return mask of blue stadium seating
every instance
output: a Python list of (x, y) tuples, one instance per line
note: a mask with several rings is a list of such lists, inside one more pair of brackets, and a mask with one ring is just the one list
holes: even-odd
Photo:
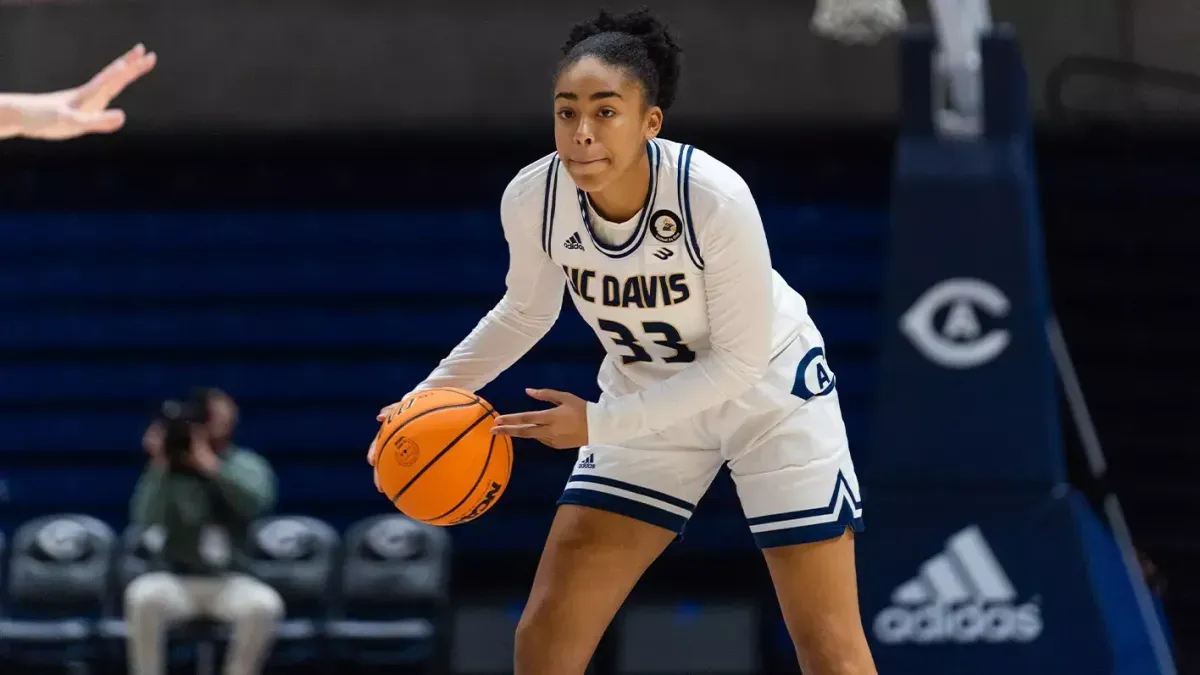
[[(260, 519), (252, 526), (251, 554), (254, 573), (278, 589), (287, 604), (289, 614), (279, 627), (272, 663), (329, 662), (334, 653), (322, 647), (364, 639), (376, 643), (389, 635), (380, 629), (403, 630), (403, 641), (392, 640), (374, 651), (375, 657), (420, 662), (442, 657), (450, 543), (443, 530), (413, 523), (398, 513), (387, 517), (394, 530), (415, 527), (421, 534), (420, 546), (411, 552), (392, 536), (376, 537), (378, 546), (395, 550), (387, 559), (365, 560), (363, 550), (345, 551), (331, 525), (308, 517), (280, 516)], [(19, 664), (62, 664), (81, 667), (111, 666), (125, 662), (125, 630), (121, 609), (123, 589), (135, 577), (153, 569), (152, 555), (140, 547), (142, 530), (130, 526), (122, 537), (87, 516), (52, 513), (20, 524), (13, 558), (0, 555), (4, 573), (0, 582), (0, 656)], [(174, 665), (205, 659), (207, 666), (196, 672), (210, 672), (216, 646), (227, 642), (227, 628), (204, 620), (173, 627), (168, 660)], [(362, 579), (368, 570), (373, 581), (391, 590), (394, 602), (378, 606), (371, 617), (361, 616), (359, 606), (339, 600), (349, 588), (360, 594), (373, 588)], [(41, 556), (41, 529), (63, 522), (80, 523), (66, 539), (89, 543), (77, 551), (74, 544), (54, 553), (63, 559)], [(375, 517), (347, 525), (347, 545), (361, 546), (364, 534), (383, 519)], [(62, 535), (50, 536), (50, 545), (63, 548)], [(20, 567), (18, 586), (7, 573)]]
[(84, 664), (99, 658), (100, 650), (95, 639), (95, 626), (107, 610), (113, 554), (117, 547), (117, 536), (108, 526), (89, 515), (60, 513), (31, 519), (15, 529), (8, 555), (4, 560), (4, 583), (0, 590), (2, 613), (0, 617), (0, 652), (20, 665)]
[[(188, 300), (175, 300), (180, 307), (123, 308), (120, 301), (94, 307), (6, 309), (10, 329), (0, 333), (0, 349), (29, 348), (93, 349), (106, 348), (195, 349), (228, 348), (296, 350), (306, 348), (389, 350), (397, 354), (408, 348), (442, 344), (451, 335), (464, 336), (493, 304), (476, 303), (463, 307), (437, 307), (438, 298), (428, 298), (424, 307), (390, 306), (383, 302), (374, 307), (339, 308), (314, 305), (283, 308), (257, 304), (252, 300), (223, 307), (200, 308), (188, 306)], [(876, 328), (870, 309), (827, 310), (820, 312), (827, 318), (829, 341), (865, 342)], [(548, 344), (588, 346), (597, 338), (582, 321), (565, 321), (547, 336)]]
[[(26, 405), (42, 401), (93, 399), (97, 401), (112, 399), (133, 401), (141, 404), (143, 413), (163, 396), (175, 394), (193, 382), (217, 382), (244, 401), (261, 399), (296, 402), (313, 399), (324, 401), (347, 399), (357, 405), (366, 400), (388, 403), (411, 387), (413, 382), (427, 374), (433, 364), (400, 360), (399, 352), (395, 357), (367, 362), (220, 362), (216, 363), (158, 362), (122, 364), (97, 362), (21, 363), (0, 367), (0, 400)], [(508, 381), (587, 383), (593, 386), (597, 368), (596, 362), (546, 363), (532, 360), (515, 364)], [(837, 365), (841, 397), (860, 397), (870, 391), (873, 368), (860, 360)], [(372, 408), (361, 410), (371, 419)]]
[[(197, 384), (221, 385), (243, 404), (242, 442), (267, 454), (280, 475), (280, 509), (322, 516), (338, 526), (387, 508), (373, 488), (361, 456), (375, 431), (374, 411), (407, 391), (500, 298), (507, 257), (495, 210), (385, 212), (43, 213), (6, 214), (0, 226), (0, 305), (6, 319), (0, 340), (0, 482), (8, 498), (0, 529), (51, 509), (79, 509), (118, 527), (127, 516), (127, 499), (143, 460), (137, 442), (157, 401)], [(851, 438), (862, 462), (865, 423), (870, 407), (885, 213), (877, 208), (767, 204), (761, 206), (776, 268), (807, 297), (827, 341)], [(487, 522), (511, 524), (511, 537), (491, 538), (472, 524), (453, 529), (458, 550), (538, 548), (572, 458), (520, 443), (513, 483)], [(569, 309), (540, 346), (481, 393), (502, 411), (537, 405), (521, 392), (525, 386), (554, 387), (593, 397), (600, 347), (590, 329)], [(721, 477), (701, 507), (704, 516), (690, 526), (686, 546), (717, 547), (748, 541), (730, 481)]]
[[(244, 254), (254, 251), (269, 255), (280, 250), (341, 248), (378, 255), (380, 250), (393, 251), (400, 263), (412, 259), (408, 237), (419, 236), (423, 255), (447, 245), (445, 259), (458, 259), (472, 250), (493, 253), (504, 244), (496, 210), (407, 211), (401, 212), (382, 211), (226, 212), (123, 212), (9, 213), (0, 219), (4, 252), (21, 255), (86, 251), (99, 255), (185, 254), (185, 258), (203, 253)], [(855, 243), (874, 250), (886, 220), (883, 208), (873, 207), (776, 203), (765, 203), (759, 206), (774, 252), (794, 253), (793, 244), (805, 251)]]
[[(269, 457), (279, 475), (279, 512), (312, 514), (344, 533), (369, 516), (394, 512), (373, 487), (362, 455), (376, 429), (374, 411), (409, 390), (501, 297), (507, 257), (495, 211), (460, 211), (237, 213), (8, 213), (0, 224), (0, 417), (0, 535), (49, 512), (89, 513), (119, 531), (128, 520), (128, 499), (144, 460), (138, 442), (156, 402), (201, 383), (224, 387), (237, 397), (244, 411), (239, 440)], [(845, 420), (861, 464), (875, 376), (874, 357), (885, 213), (877, 208), (762, 204), (775, 267), (808, 298), (837, 373)], [(505, 497), (484, 519), (449, 529), (455, 551), (470, 554), (527, 554), (540, 548), (574, 456), (519, 440), (513, 477)], [(601, 345), (567, 302), (562, 317), (543, 343), (481, 393), (502, 411), (539, 406), (522, 394), (525, 386), (554, 387), (593, 397)], [(678, 545), (690, 551), (753, 547), (728, 476), (720, 475)], [(192, 639), (177, 633), (174, 658), (192, 659)], [(408, 656), (435, 654), (436, 650), (415, 644)]]

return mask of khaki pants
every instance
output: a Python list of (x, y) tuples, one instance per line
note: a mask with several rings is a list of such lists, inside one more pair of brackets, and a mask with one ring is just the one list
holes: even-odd
[(223, 675), (254, 675), (259, 672), (273, 639), (277, 623), (284, 615), (283, 601), (276, 591), (261, 581), (242, 575), (219, 577), (183, 577), (163, 572), (154, 572), (137, 577), (126, 589), (124, 597), (130, 671), (131, 675), (163, 675), (165, 671), (166, 632), (171, 625), (196, 619), (207, 619), (231, 624), (232, 634)]

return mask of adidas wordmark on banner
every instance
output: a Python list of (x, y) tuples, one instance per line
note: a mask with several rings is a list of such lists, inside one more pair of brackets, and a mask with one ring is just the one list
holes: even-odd
[(978, 526), (972, 525), (951, 536), (945, 550), (922, 564), (919, 575), (896, 588), (891, 597), (892, 605), (878, 613), (874, 621), (874, 634), (884, 644), (922, 644), (992, 642), (1029, 642), (1038, 638), (1044, 628), (1040, 608), (1036, 601), (1016, 604), (1017, 593)]

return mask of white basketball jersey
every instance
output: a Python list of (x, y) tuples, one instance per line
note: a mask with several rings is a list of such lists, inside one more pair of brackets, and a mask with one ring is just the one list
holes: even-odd
[[(546, 195), (541, 233), (544, 251), (562, 268), (567, 280), (567, 291), (581, 315), (598, 335), (608, 354), (598, 379), (605, 392), (620, 393), (661, 381), (691, 363), (711, 346), (701, 238), (723, 179), (744, 184), (734, 171), (691, 146), (658, 139), (647, 143), (652, 180), (645, 205), (635, 219), (636, 223), (624, 241), (606, 242), (597, 235), (586, 194), (577, 188), (556, 156), (546, 168)], [(772, 332), (773, 348), (787, 343), (808, 319), (803, 299), (776, 274), (772, 290), (778, 307), (785, 304), (788, 311), (776, 314)], [(708, 198), (694, 198), (695, 191), (703, 191)]]
[(651, 180), (645, 205), (637, 216), (623, 225), (593, 220), (587, 196), (576, 187), (556, 155), (549, 155), (524, 168), (507, 186), (501, 201), (501, 217), (510, 257), (504, 297), (417, 388), (454, 387), (477, 391), (518, 360), (550, 330), (560, 314), (564, 289), (608, 351), (597, 380), (606, 395), (586, 405), (589, 444), (610, 445), (651, 434), (756, 390), (763, 406), (790, 405), (795, 365), (782, 358), (788, 347), (815, 333), (804, 301), (772, 268), (764, 227), (749, 187), (734, 170), (693, 147), (656, 138), (646, 144)]

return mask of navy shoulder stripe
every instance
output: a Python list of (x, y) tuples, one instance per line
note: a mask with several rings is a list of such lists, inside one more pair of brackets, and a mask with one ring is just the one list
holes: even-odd
[(684, 211), (682, 215), (685, 226), (685, 246), (692, 261), (699, 269), (703, 270), (704, 264), (694, 227), (690, 198), (690, 174), (692, 158), (695, 147), (690, 145), (683, 145), (680, 151), (679, 169), (680, 183), (680, 197)]
[(557, 199), (557, 181), (560, 159), (555, 155), (551, 160), (547, 169), (541, 229), (541, 239), (544, 252), (550, 254), (553, 224)]

